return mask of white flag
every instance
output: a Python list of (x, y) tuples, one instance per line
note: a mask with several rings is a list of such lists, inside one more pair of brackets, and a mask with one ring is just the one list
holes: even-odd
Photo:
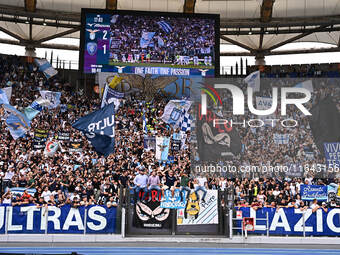
[(50, 105), (48, 107), (52, 109), (53, 109), (60, 105), (60, 102), (61, 92), (54, 92), (45, 90), (41, 90), (43, 91), (40, 91), (41, 97), (46, 100), (50, 101)]
[(255, 71), (247, 76), (244, 80), (244, 82), (248, 84), (249, 87), (253, 88), (253, 92), (260, 91), (260, 71)]
[(313, 92), (313, 87), (312, 80), (309, 80), (302, 82), (295, 85), (296, 88), (304, 88), (310, 91), (311, 92)]
[(162, 115), (161, 119), (165, 122), (172, 125), (175, 129), (178, 128), (183, 121), (185, 116), (189, 109), (192, 103), (191, 101), (185, 100), (170, 100), (166, 106), (165, 106), (163, 115)]
[(44, 155), (49, 157), (53, 156), (58, 149), (59, 148), (59, 144), (58, 142), (48, 141), (46, 144), (46, 146), (44, 150)]

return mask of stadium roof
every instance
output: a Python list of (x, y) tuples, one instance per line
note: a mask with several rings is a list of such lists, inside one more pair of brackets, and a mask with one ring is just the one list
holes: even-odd
[[(301, 41), (306, 42), (318, 42), (331, 44), (335, 46), (327, 49), (308, 49), (307, 52), (333, 51), (340, 51), (340, 0), (0, 0), (0, 31), (5, 32), (17, 40), (0, 39), (0, 43), (9, 43), (27, 46), (69, 49), (77, 49), (77, 46), (48, 44), (49, 40), (60, 37), (66, 37), (79, 38), (80, 14), (81, 8), (103, 8), (127, 10), (142, 10), (180, 12), (185, 11), (199, 13), (219, 13), (221, 17), (221, 43), (234, 44), (246, 50), (236, 53), (222, 53), (222, 55), (259, 55), (281, 54), (276, 49), (288, 43)], [(293, 51), (283, 53), (297, 53)]]

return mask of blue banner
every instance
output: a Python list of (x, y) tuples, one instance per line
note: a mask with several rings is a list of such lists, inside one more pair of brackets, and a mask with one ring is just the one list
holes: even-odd
[(86, 136), (91, 143), (94, 147), (97, 152), (103, 155), (107, 156), (114, 152), (114, 104), (112, 103), (107, 105), (99, 110), (91, 113), (81, 118), (74, 123), (72, 127), (84, 132)]
[(325, 185), (300, 185), (300, 195), (302, 200), (308, 200), (310, 201), (316, 199), (319, 201), (326, 201), (328, 197), (328, 193), (327, 186)]
[(340, 143), (338, 142), (336, 143), (324, 143), (324, 151), (326, 159), (327, 165), (329, 167), (334, 169), (339, 169), (340, 167)]
[[(303, 236), (303, 212), (305, 213), (305, 226), (306, 236), (339, 236), (340, 230), (340, 208), (328, 209), (328, 212), (324, 212), (322, 208), (313, 213), (311, 208), (304, 211), (292, 208), (281, 208), (278, 210), (275, 208), (264, 208), (256, 210), (248, 207), (243, 207), (241, 208), (235, 208), (242, 211), (242, 217), (255, 217), (255, 229), (254, 233), (259, 234), (266, 234), (266, 221), (265, 221), (267, 213), (268, 213), (269, 222), (268, 223), (270, 235), (292, 235)], [(237, 227), (241, 227), (241, 220), (236, 223)], [(247, 233), (253, 233), (252, 231)]]
[(124, 97), (124, 93), (120, 92), (117, 91), (111, 88), (107, 85), (106, 84), (105, 89), (103, 95), (101, 106), (103, 109), (103, 107), (112, 103), (115, 105), (115, 110), (116, 112), (119, 108), (120, 104), (119, 98), (120, 99)]
[(181, 199), (180, 190), (181, 189), (176, 189), (175, 188), (173, 200), (171, 190), (168, 189), (164, 191), (164, 199), (165, 200), (161, 201), (160, 207), (162, 208), (177, 209), (184, 209), (186, 206), (186, 200), (187, 192), (189, 191), (183, 190), (182, 192), (183, 200)]
[[(8, 233), (29, 233), (40, 234), (45, 233), (47, 222), (47, 233), (62, 233), (66, 234), (70, 233), (77, 234), (83, 234), (86, 227), (86, 233), (116, 233), (116, 208), (114, 207), (99, 206), (95, 205), (86, 207), (82, 206), (78, 208), (73, 208), (69, 205), (66, 205), (60, 208), (53, 206), (48, 207), (48, 212), (45, 207), (39, 208), (35, 205), (30, 205), (28, 206), (0, 206), (0, 234), (4, 234), (6, 223), (7, 225)], [(85, 210), (86, 212), (86, 226), (85, 223)]]

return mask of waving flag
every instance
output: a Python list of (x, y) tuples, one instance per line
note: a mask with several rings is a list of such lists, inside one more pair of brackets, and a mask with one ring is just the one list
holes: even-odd
[(248, 87), (252, 87), (254, 92), (260, 91), (260, 71), (255, 71), (247, 76), (244, 80), (244, 82), (248, 84)]
[(186, 112), (183, 117), (181, 122), (180, 123), (180, 127), (181, 131), (185, 132), (190, 131), (191, 131), (192, 118), (189, 112)]
[(156, 151), (155, 158), (158, 160), (167, 161), (168, 159), (168, 155), (170, 142), (170, 138), (168, 137), (156, 137)]
[(41, 90), (43, 91), (40, 91), (40, 94), (43, 99), (50, 101), (49, 108), (53, 109), (60, 105), (60, 102), (61, 92), (54, 92), (45, 90)]
[(107, 156), (114, 152), (114, 136), (115, 132), (114, 127), (114, 106), (112, 103), (102, 108), (83, 117), (76, 121), (72, 126), (74, 128), (84, 132), (86, 136), (93, 146), (98, 153)]
[(3, 108), (6, 113), (5, 121), (10, 132), (12, 136), (15, 140), (21, 137), (25, 136), (25, 134), (30, 127), (30, 122), (23, 113), (20, 112), (12, 106), (8, 104), (3, 104)]
[(147, 48), (151, 42), (151, 41), (155, 34), (155, 32), (143, 32), (140, 40), (140, 47), (143, 48)]
[(302, 82), (295, 85), (294, 87), (297, 88), (304, 88), (310, 91), (311, 92), (313, 92), (313, 87), (312, 80), (308, 80), (303, 82)]
[(158, 37), (158, 45), (159, 47), (163, 47), (165, 44), (164, 45), (164, 41), (159, 35)]
[(109, 84), (109, 87), (113, 89), (124, 79), (122, 77), (114, 76), (114, 77)]
[(24, 109), (24, 113), (29, 120), (31, 120), (39, 113), (43, 110), (43, 107), (48, 107), (46, 106), (50, 105), (50, 101), (41, 97), (39, 97), (39, 98), (32, 102), (32, 104)]
[(46, 78), (48, 79), (54, 76), (58, 73), (46, 59), (34, 59), (35, 63), (38, 67), (39, 69), (39, 71), (43, 72)]
[(161, 22), (157, 22), (157, 23), (164, 32), (169, 33), (173, 31), (173, 30), (172, 26), (168, 23), (164, 21), (159, 21)]
[[(7, 102), (8, 105), (11, 98), (12, 91), (12, 87), (8, 87), (0, 89), (0, 104), (2, 104), (2, 100), (4, 104), (5, 103)], [(3, 93), (5, 93), (5, 94), (7, 98), (4, 97)]]
[(9, 104), (9, 101), (7, 96), (4, 90), (2, 89), (0, 89), (0, 104)]
[(59, 143), (57, 142), (52, 141), (48, 141), (46, 144), (46, 146), (44, 150), (44, 155), (49, 157), (53, 156), (58, 149), (59, 147)]
[(103, 95), (101, 106), (101, 108), (112, 103), (113, 103), (115, 107), (115, 111), (117, 111), (119, 109), (120, 103), (120, 99), (124, 97), (124, 93), (119, 92), (114, 90), (108, 86), (106, 84), (105, 89)]
[(144, 133), (147, 133), (148, 132), (147, 121), (146, 117), (145, 116), (146, 113), (144, 107), (143, 108), (143, 129)]
[(188, 111), (190, 107), (192, 102), (187, 100), (170, 100), (168, 104), (165, 107), (164, 112), (161, 118), (163, 121), (169, 124), (173, 125), (174, 128), (178, 128), (183, 121), (185, 116)]

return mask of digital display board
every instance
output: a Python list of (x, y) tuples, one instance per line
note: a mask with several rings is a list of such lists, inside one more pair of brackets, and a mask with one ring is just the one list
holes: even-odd
[(219, 75), (219, 15), (211, 14), (195, 14), (125, 11), (117, 11), (93, 9), (82, 9), (82, 24), (80, 40), (80, 68), (82, 72), (87, 73), (109, 72), (143, 74), (189, 76), (195, 75), (209, 77), (213, 77)]

